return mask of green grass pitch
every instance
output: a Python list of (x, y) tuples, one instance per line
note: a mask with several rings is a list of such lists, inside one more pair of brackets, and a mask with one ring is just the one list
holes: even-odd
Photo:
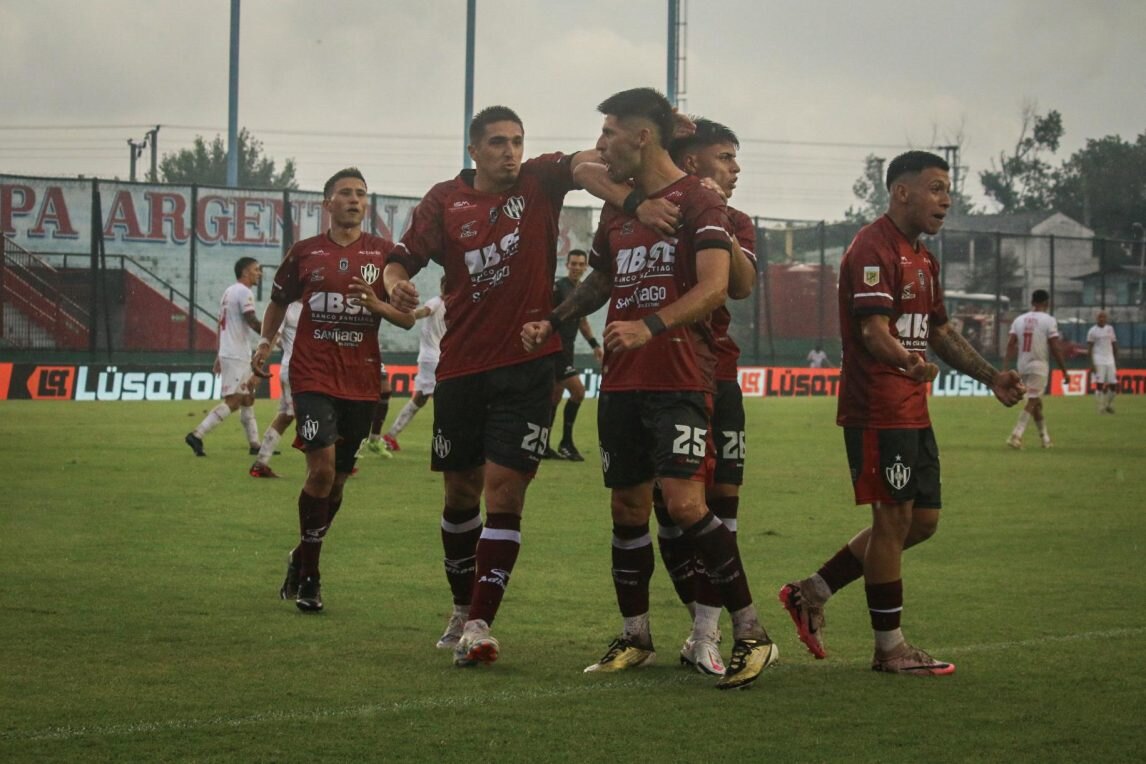
[[(204, 403), (0, 403), (0, 617), (4, 664), (0, 687), (0, 761), (234, 761), (731, 762), (754, 761), (1140, 761), (1146, 744), (1146, 590), (1142, 568), (1146, 521), (1146, 397), (1118, 399), (1116, 416), (1098, 416), (1090, 398), (1050, 399), (1046, 406), (1055, 448), (1039, 449), (1031, 427), (1022, 453), (1003, 445), (1017, 413), (986, 399), (933, 399), (932, 411), (943, 462), (944, 519), (937, 536), (905, 556), (905, 632), (912, 641), (959, 666), (953, 677), (923, 679), (874, 675), (862, 586), (844, 589), (827, 608), (829, 660), (817, 662), (803, 649), (775, 596), (783, 582), (810, 573), (867, 521), (868, 509), (852, 505), (842, 444), (831, 399), (748, 400), (749, 460), (741, 507), (740, 545), (761, 616), (781, 648), (781, 661), (746, 692), (717, 693), (712, 680), (677, 666), (677, 652), (689, 625), (658, 560), (651, 608), (657, 665), (610, 677), (582, 674), (620, 628), (609, 573), (608, 496), (600, 481), (592, 401), (584, 406), (576, 432), (586, 463), (544, 463), (527, 496), (522, 552), (496, 625), (503, 656), (494, 666), (459, 671), (434, 644), (450, 607), (439, 542), (440, 478), (427, 470), (431, 411), (415, 419), (394, 459), (364, 458), (323, 552), (325, 615), (305, 616), (277, 598), (286, 552), (295, 542), (303, 459), (290, 449), (272, 463), (285, 480), (254, 480), (236, 416), (206, 438), (207, 458), (195, 459), (181, 438), (203, 416)], [(260, 428), (270, 422), (273, 401), (258, 406)]]

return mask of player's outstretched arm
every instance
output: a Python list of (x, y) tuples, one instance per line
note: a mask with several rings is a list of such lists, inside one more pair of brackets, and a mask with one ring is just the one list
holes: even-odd
[(596, 160), (599, 155), (595, 150), (577, 152), (572, 161), (572, 171), (576, 184), (594, 196), (617, 207), (634, 216), (643, 224), (667, 236), (675, 232), (680, 219), (679, 207), (663, 198), (649, 199), (626, 183), (617, 183), (608, 176), (607, 166)]
[(951, 366), (990, 387), (998, 400), (1007, 406), (1012, 406), (1020, 400), (1025, 392), (1018, 373), (1014, 370), (1000, 371), (987, 362), (961, 335), (952, 328), (950, 322), (932, 329), (929, 339), (929, 345), (936, 354)]
[(416, 321), (416, 312), (402, 311), (379, 297), (372, 286), (358, 276), (353, 276), (351, 280), (351, 288), (350, 295), (356, 299), (360, 304), (372, 313), (380, 316), (389, 323), (407, 330), (413, 327)]
[(610, 276), (598, 270), (593, 270), (562, 303), (556, 307), (551, 315), (544, 320), (529, 322), (523, 325), (521, 336), (524, 348), (527, 352), (531, 352), (542, 345), (557, 328), (562, 323), (579, 319), (597, 310), (605, 304), (611, 294), (612, 280)]
[(930, 382), (938, 373), (938, 366), (925, 361), (919, 354), (908, 351), (897, 338), (891, 335), (888, 316), (880, 314), (867, 315), (861, 319), (861, 339), (868, 352), (882, 363), (900, 370), (907, 376), (919, 382)]

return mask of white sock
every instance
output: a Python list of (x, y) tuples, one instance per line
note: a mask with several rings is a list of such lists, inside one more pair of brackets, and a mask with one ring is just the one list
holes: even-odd
[(268, 427), (267, 431), (264, 434), (257, 460), (258, 464), (267, 465), (281, 437), (280, 433), (272, 427)]
[(905, 641), (900, 628), (889, 631), (874, 631), (876, 647), (876, 651), (886, 656), (891, 654)]
[(1106, 403), (1106, 407), (1112, 407), (1114, 396), (1115, 398), (1115, 390), (1109, 390), (1105, 392)]
[(636, 616), (623, 617), (623, 631), (624, 635), (646, 644), (651, 641), (649, 615), (647, 612)]
[(705, 639), (714, 641), (719, 628), (719, 618), (723, 608), (696, 603), (693, 622), (692, 639)]
[(212, 430), (232, 413), (231, 409), (224, 403), (221, 403), (210, 411), (204, 419), (194, 430), (194, 434), (201, 439)]
[(246, 432), (249, 444), (257, 445), (259, 442), (259, 435), (253, 406), (240, 406), (240, 420)]
[(1030, 413), (1024, 410), (1020, 414), (1012, 434), (1017, 437), (1021, 438), (1030, 420)]
[(419, 412), (421, 407), (417, 406), (412, 399), (405, 404), (387, 434), (393, 437), (396, 436), (405, 428), (415, 415)]
[(1096, 390), (1095, 394), (1096, 402), (1096, 408), (1099, 413), (1103, 412), (1106, 406), (1106, 402), (1107, 392), (1100, 390)]
[(1049, 436), (1044, 418), (1041, 420), (1036, 420), (1036, 424), (1041, 437), (1044, 441), (1049, 440)]

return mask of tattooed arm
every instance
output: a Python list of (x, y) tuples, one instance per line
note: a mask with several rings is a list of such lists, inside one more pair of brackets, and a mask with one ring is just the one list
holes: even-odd
[(958, 332), (953, 329), (951, 323), (946, 323), (930, 331), (929, 344), (934, 352), (949, 365), (982, 383), (990, 387), (998, 400), (1007, 406), (1012, 406), (1022, 398), (1025, 390), (1016, 371), (1000, 371), (987, 362)]
[(594, 312), (604, 305), (609, 298), (612, 288), (612, 277), (600, 271), (594, 269), (577, 287), (570, 296), (557, 307), (550, 316), (544, 319), (527, 323), (522, 327), (521, 337), (525, 351), (530, 352), (541, 346), (556, 329), (559, 324), (575, 320)]

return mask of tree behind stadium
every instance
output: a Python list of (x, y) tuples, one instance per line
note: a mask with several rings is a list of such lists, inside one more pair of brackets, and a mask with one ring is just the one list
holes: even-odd
[[(208, 145), (201, 136), (196, 136), (192, 148), (182, 149), (175, 153), (165, 154), (158, 165), (163, 182), (172, 183), (226, 186), (227, 170), (227, 149), (224, 141), (218, 133)], [(244, 127), (238, 135), (239, 151), (238, 184), (241, 187), (297, 189), (294, 159), (285, 159), (281, 172), (276, 173), (274, 160), (263, 155), (263, 144)]]

